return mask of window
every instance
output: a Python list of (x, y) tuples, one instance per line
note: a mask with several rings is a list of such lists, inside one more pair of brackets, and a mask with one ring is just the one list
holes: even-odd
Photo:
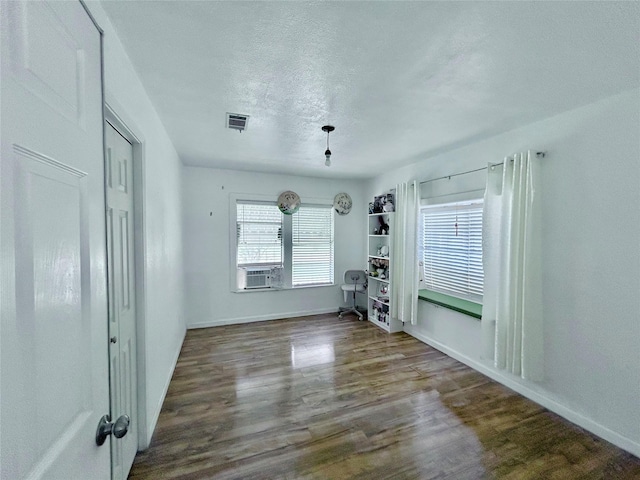
[(311, 286), (331, 285), (334, 281), (334, 221), (332, 205), (302, 205), (294, 215), (283, 215), (274, 202), (265, 202), (246, 200), (236, 200), (236, 224), (235, 263), (236, 278), (232, 280), (233, 289), (240, 290), (274, 288), (293, 288)]
[(482, 247), (482, 222), (483, 200), (474, 201), (422, 207), (420, 213), (419, 243), (418, 248), (423, 270), (424, 288), (482, 304), (483, 286)]
[(333, 212), (331, 207), (317, 206), (301, 206), (297, 213), (292, 216), (292, 283), (293, 287), (314, 285), (333, 284), (334, 249), (333, 240), (334, 235), (333, 228)]
[(282, 266), (283, 262), (282, 233), (282, 214), (276, 205), (237, 202), (236, 226), (237, 234), (237, 266), (264, 266), (269, 265)]

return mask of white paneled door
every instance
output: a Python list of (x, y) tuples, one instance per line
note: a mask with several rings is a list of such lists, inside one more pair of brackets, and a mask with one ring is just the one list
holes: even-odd
[(106, 157), (107, 227), (109, 269), (109, 289), (110, 307), (109, 311), (111, 410), (112, 419), (127, 415), (131, 418), (129, 432), (123, 438), (119, 439), (112, 436), (112, 480), (126, 479), (137, 451), (137, 403), (135, 277), (133, 210), (133, 147), (110, 123), (105, 123)]
[(109, 411), (106, 250), (100, 33), (79, 2), (1, 2), (1, 67), (0, 260), (1, 278), (0, 479), (87, 479), (106, 480), (110, 478), (110, 441), (99, 447), (95, 439), (99, 419)]

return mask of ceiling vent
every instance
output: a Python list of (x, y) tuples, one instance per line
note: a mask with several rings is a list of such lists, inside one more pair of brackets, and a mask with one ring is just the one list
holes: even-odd
[(227, 113), (227, 127), (231, 129), (237, 130), (241, 132), (247, 128), (248, 120), (249, 116), (240, 114), (231, 113)]

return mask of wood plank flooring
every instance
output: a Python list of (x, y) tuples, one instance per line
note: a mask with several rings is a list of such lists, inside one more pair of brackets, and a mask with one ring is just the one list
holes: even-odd
[(368, 322), (360, 322), (349, 316), (339, 321), (334, 314), (188, 331), (150, 448), (136, 457), (130, 479), (475, 479), (640, 479), (640, 460), (572, 424), (532, 402), (406, 334), (386, 334)]

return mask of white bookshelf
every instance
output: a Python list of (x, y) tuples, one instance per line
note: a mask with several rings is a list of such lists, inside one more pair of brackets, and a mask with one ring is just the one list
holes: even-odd
[[(384, 330), (391, 333), (402, 330), (402, 323), (391, 318), (391, 291), (392, 287), (391, 274), (393, 267), (392, 251), (393, 244), (394, 212), (385, 212), (381, 213), (369, 213), (368, 218), (368, 293), (368, 320), (375, 325)], [(380, 230), (383, 225), (388, 227), (381, 235)]]

